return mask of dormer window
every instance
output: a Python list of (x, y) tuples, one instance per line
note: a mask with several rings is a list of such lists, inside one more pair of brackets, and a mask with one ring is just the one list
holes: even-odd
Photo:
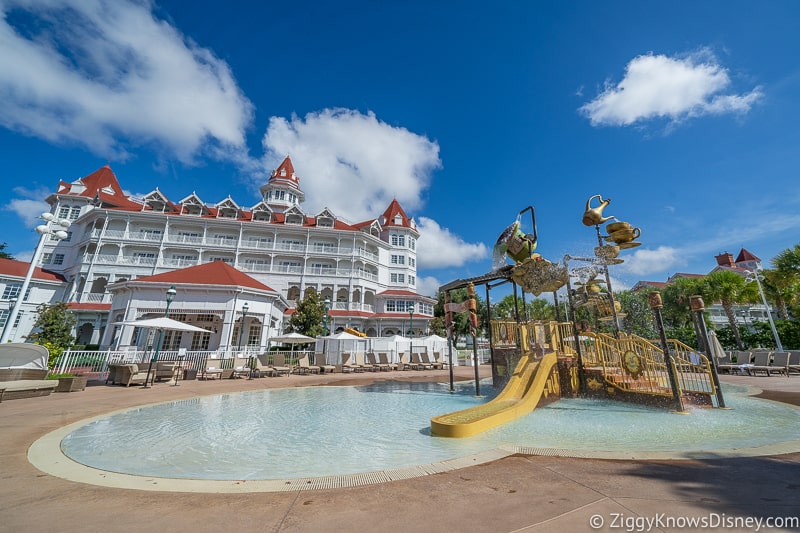
[(304, 218), (301, 214), (292, 213), (291, 214), (287, 214), (285, 220), (286, 224), (298, 225), (302, 225)]
[(286, 175), (286, 171), (285, 169), (281, 169), (280, 175), (283, 177), (287, 176)]
[(398, 215), (396, 215), (394, 219), (394, 223), (397, 225), (402, 225), (402, 217), (399, 213)]

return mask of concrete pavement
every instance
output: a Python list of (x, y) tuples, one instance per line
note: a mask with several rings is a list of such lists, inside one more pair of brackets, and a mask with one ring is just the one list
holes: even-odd
[[(722, 530), (689, 526), (689, 520), (706, 520), (708, 525), (746, 525), (724, 531), (755, 531), (758, 520), (765, 521), (800, 516), (800, 452), (768, 457), (659, 461), (626, 461), (515, 455), (477, 466), (417, 478), (349, 488), (267, 493), (217, 494), (145, 491), (102, 487), (64, 480), (36, 470), (26, 459), (29, 446), (47, 432), (84, 418), (132, 406), (209, 394), (271, 387), (361, 383), (375, 379), (446, 380), (446, 372), (404, 372), (265, 378), (253, 380), (188, 381), (175, 388), (161, 382), (149, 390), (98, 385), (81, 392), (3, 402), (0, 406), (0, 531), (35, 532), (49, 530), (68, 531), (350, 531), (357, 529), (376, 531), (479, 531), (483, 532), (544, 531), (649, 531)], [(723, 381), (763, 388), (762, 396), (800, 405), (800, 377), (721, 376)], [(474, 370), (462, 367), (455, 370), (461, 379), (471, 379)], [(800, 524), (776, 530), (800, 530)]]

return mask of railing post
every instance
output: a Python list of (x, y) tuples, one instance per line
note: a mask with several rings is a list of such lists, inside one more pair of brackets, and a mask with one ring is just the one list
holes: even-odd
[(680, 391), (677, 382), (677, 370), (674, 363), (674, 359), (669, 349), (664, 328), (661, 310), (663, 303), (659, 292), (655, 291), (649, 293), (648, 298), (649, 305), (653, 313), (657, 330), (659, 334), (668, 374), (677, 411), (681, 413), (685, 412)]
[(726, 408), (720, 384), (716, 363), (716, 359), (714, 356), (703, 315), (704, 309), (704, 302), (701, 295), (690, 296), (690, 305), (692, 312), (696, 314), (698, 328), (702, 337), (702, 341), (706, 347), (706, 355), (711, 361), (711, 370), (713, 382), (716, 389), (717, 400), (719, 408)]

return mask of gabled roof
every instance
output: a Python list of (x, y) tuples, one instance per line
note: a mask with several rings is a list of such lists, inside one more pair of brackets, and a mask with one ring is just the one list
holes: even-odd
[[(10, 276), (22, 278), (26, 277), (30, 264), (29, 262), (24, 262), (11, 259), (0, 258), (0, 275)], [(36, 267), (32, 276), (34, 278), (41, 281), (58, 282), (66, 282), (66, 278), (61, 275)]]
[(737, 257), (735, 263), (739, 263), (751, 261), (756, 261), (760, 263), (762, 260), (744, 248), (742, 248)]
[(224, 286), (243, 287), (260, 290), (275, 292), (273, 289), (222, 261), (218, 260), (213, 262), (146, 277), (137, 278), (134, 282), (170, 283), (179, 284), (218, 285)]
[(60, 181), (57, 194), (74, 195), (99, 200), (104, 206), (141, 209), (141, 204), (133, 201), (124, 193), (115, 175), (110, 167), (107, 165), (88, 175), (71, 183)]
[[(381, 222), (384, 227), (396, 227), (401, 226), (410, 228), (411, 226), (409, 218), (402, 208), (397, 200), (394, 198), (383, 214)], [(395, 220), (399, 214), (401, 218), (399, 225)]]

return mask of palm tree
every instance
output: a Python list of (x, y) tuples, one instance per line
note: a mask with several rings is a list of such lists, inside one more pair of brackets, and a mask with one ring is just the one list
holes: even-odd
[(690, 305), (690, 299), (692, 296), (699, 295), (705, 296), (705, 286), (703, 278), (690, 278), (682, 277), (674, 280), (662, 290), (662, 298), (664, 306), (663, 317), (668, 326), (672, 328), (685, 328), (694, 324), (694, 316), (691, 312)]
[(758, 293), (755, 285), (747, 283), (741, 275), (729, 270), (719, 270), (710, 274), (704, 279), (705, 293), (712, 302), (720, 301), (734, 336), (738, 349), (744, 350), (734, 311), (734, 305), (742, 303), (753, 303), (758, 301)]
[(800, 254), (800, 244), (796, 244), (793, 248), (785, 249), (772, 259), (772, 263), (775, 268), (774, 274), (767, 276), (765, 271), (765, 286), (769, 286), (769, 290), (775, 292), (775, 298), (781, 318), (785, 320), (788, 319), (787, 307), (796, 305), (800, 299)]

